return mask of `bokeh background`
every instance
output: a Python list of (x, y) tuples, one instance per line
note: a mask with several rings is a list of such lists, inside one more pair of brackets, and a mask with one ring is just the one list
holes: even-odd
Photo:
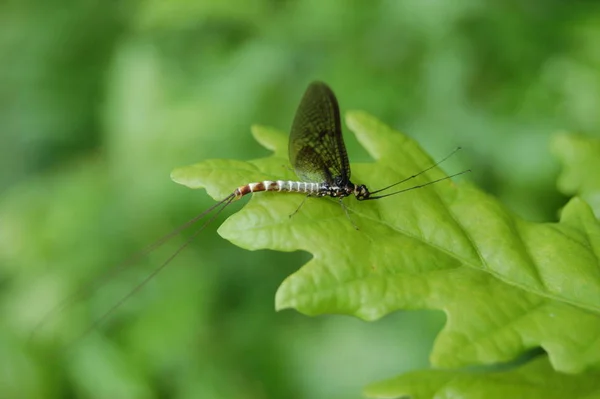
[[(209, 158), (248, 159), (268, 155), (249, 135), (250, 124), (259, 123), (287, 130), (306, 85), (315, 78), (327, 81), (335, 90), (343, 110), (363, 109), (416, 139), (438, 160), (459, 144), (466, 149), (444, 167), (449, 171), (472, 168), (469, 178), (529, 221), (554, 221), (565, 199), (554, 188), (558, 166), (548, 149), (549, 136), (563, 130), (600, 134), (600, 10), (595, 2), (546, 0), (492, 2), (480, 0), (338, 1), (287, 1), (153, 0), (125, 2), (34, 0), (0, 2), (0, 398), (359, 398), (364, 384), (428, 365), (428, 352), (445, 319), (440, 312), (399, 312), (372, 324), (336, 315), (311, 318), (290, 311), (274, 312), (274, 294), (280, 282), (310, 258), (306, 253), (247, 252), (233, 246), (215, 234), (219, 223), (242, 204), (233, 205), (164, 271), (84, 337), (77, 338), (186, 239), (184, 234), (115, 276), (102, 280), (103, 272), (214, 203), (204, 192), (190, 190), (169, 181), (171, 169)], [(348, 151), (353, 162), (370, 160), (347, 131)], [(44, 318), (50, 308), (79, 290), (81, 294), (68, 308)]]

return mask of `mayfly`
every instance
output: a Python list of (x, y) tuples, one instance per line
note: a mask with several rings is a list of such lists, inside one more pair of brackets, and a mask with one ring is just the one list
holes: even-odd
[[(289, 180), (265, 181), (249, 183), (238, 187), (226, 197), (206, 210), (112, 270), (113, 273), (136, 261), (142, 256), (152, 251), (183, 230), (213, 213), (191, 236), (188, 240), (125, 296), (104, 313), (84, 334), (98, 326), (123, 303), (138, 291), (149, 281), (161, 271), (210, 223), (230, 204), (248, 194), (264, 191), (299, 193), (315, 197), (330, 197), (338, 199), (348, 217), (348, 212), (341, 199), (353, 195), (360, 201), (380, 199), (423, 187), (469, 172), (468, 170), (425, 183), (390, 192), (388, 190), (427, 172), (454, 154), (460, 147), (440, 161), (419, 172), (400, 181), (378, 190), (370, 191), (364, 184), (358, 185), (350, 181), (351, 173), (348, 156), (343, 140), (338, 102), (332, 90), (324, 82), (313, 82), (308, 87), (297, 110), (290, 133), (288, 151), (291, 164), (300, 181)], [(76, 298), (81, 297), (84, 291), (80, 290), (68, 298), (51, 311), (37, 326), (43, 325), (50, 315), (63, 309)]]

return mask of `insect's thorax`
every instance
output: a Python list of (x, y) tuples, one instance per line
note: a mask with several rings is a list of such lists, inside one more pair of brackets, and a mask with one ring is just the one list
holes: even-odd
[(328, 196), (336, 198), (342, 198), (353, 195), (359, 200), (363, 200), (368, 198), (370, 194), (366, 186), (364, 185), (357, 185), (349, 181), (344, 184), (340, 185), (330, 185), (326, 183), (322, 183), (322, 190), (319, 196)]

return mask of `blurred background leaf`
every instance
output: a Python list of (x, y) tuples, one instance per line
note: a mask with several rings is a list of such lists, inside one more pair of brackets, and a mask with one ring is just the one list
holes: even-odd
[[(600, 129), (600, 7), (593, 2), (542, 1), (494, 3), (474, 0), (337, 2), (256, 0), (250, 2), (190, 1), (76, 2), (34, 0), (27, 2), (8, 1), (0, 4), (0, 189), (0, 391), (8, 398), (65, 397), (340, 398), (357, 397), (368, 382), (426, 366), (433, 338), (444, 323), (442, 315), (431, 312), (398, 313), (371, 325), (343, 317), (306, 318), (291, 312), (273, 312), (274, 294), (280, 282), (308, 259), (305, 253), (244, 252), (221, 239), (214, 231), (225, 216), (207, 230), (163, 273), (84, 339), (64, 348), (184, 240), (184, 236), (149, 256), (38, 329), (33, 341), (27, 341), (36, 324), (53, 305), (121, 260), (212, 204), (207, 195), (174, 184), (168, 177), (173, 168), (211, 158), (250, 159), (268, 154), (252, 138), (248, 128), (255, 122), (288, 130), (303, 90), (315, 78), (328, 82), (337, 94), (343, 111), (362, 108), (416, 139), (437, 159), (459, 144), (466, 150), (444, 168), (449, 171), (471, 167), (473, 180), (521, 216), (531, 221), (553, 221), (566, 199), (555, 190), (558, 165), (548, 151), (549, 136), (558, 130), (571, 130), (598, 136)], [(369, 161), (352, 136), (345, 135), (352, 162)]]
[(554, 136), (551, 141), (552, 151), (562, 163), (562, 169), (557, 184), (560, 191), (568, 195), (577, 195), (582, 197), (593, 209), (596, 217), (600, 217), (600, 179), (597, 177), (600, 170), (600, 138), (594, 138), (573, 134), (562, 133)]
[(366, 396), (372, 398), (399, 398), (408, 395), (415, 399), (425, 399), (446, 396), (454, 396), (460, 391), (460, 398), (471, 399), (486, 397), (491, 399), (498, 398), (517, 397), (559, 399), (566, 397), (575, 398), (588, 398), (597, 396), (600, 389), (597, 372), (580, 375), (557, 373), (549, 363), (547, 358), (542, 355), (537, 358), (525, 364), (518, 365), (510, 369), (501, 369), (486, 373), (476, 370), (432, 370), (412, 372), (392, 379), (375, 383), (365, 389)]

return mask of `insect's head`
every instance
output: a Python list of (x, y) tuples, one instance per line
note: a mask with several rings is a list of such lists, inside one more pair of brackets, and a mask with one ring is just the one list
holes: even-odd
[(357, 199), (358, 200), (365, 200), (369, 199), (370, 193), (366, 186), (364, 185), (355, 185), (353, 193)]

